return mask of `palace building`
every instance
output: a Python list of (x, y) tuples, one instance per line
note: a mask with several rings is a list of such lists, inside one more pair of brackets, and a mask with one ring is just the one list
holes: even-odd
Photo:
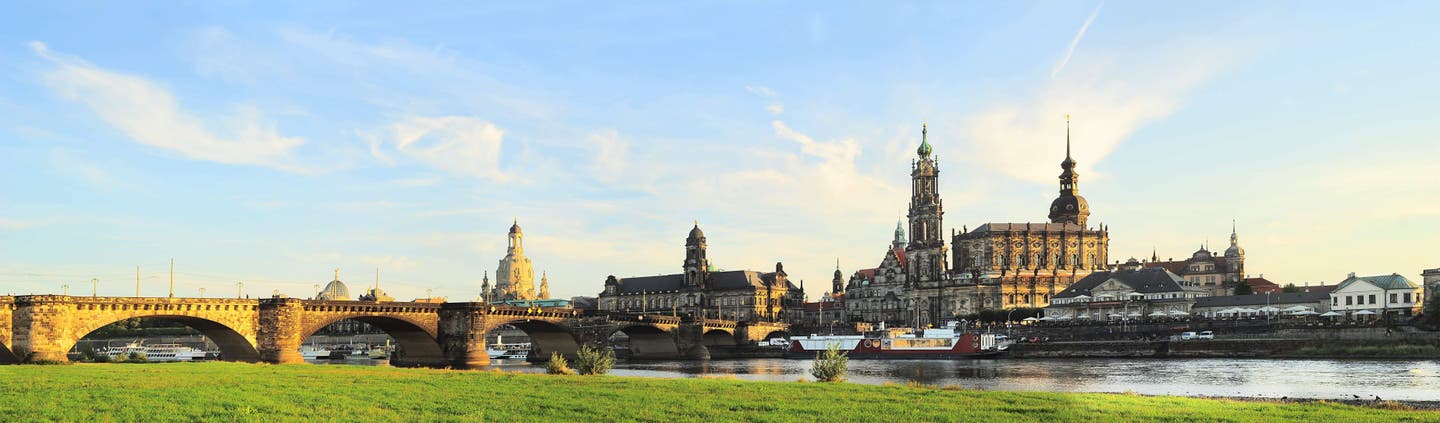
[(1210, 251), (1204, 244), (1186, 260), (1175, 260), (1159, 261), (1157, 256), (1152, 252), (1151, 260), (1144, 267), (1162, 267), (1209, 291), (1212, 296), (1232, 295), (1239, 282), (1245, 279), (1245, 253), (1238, 243), (1238, 236), (1232, 221), (1232, 232), (1230, 236), (1230, 245), (1221, 256)]
[(708, 262), (706, 238), (697, 223), (688, 234), (685, 246), (686, 254), (681, 273), (661, 275), (618, 278), (612, 275), (607, 278), (598, 299), (598, 310), (638, 313), (664, 314), (743, 321), (795, 321), (803, 315), (804, 298), (803, 289), (790, 282), (781, 262), (776, 264), (774, 273), (749, 270), (718, 271)]

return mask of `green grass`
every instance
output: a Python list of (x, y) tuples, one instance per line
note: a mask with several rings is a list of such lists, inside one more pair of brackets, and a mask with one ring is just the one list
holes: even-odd
[(303, 420), (359, 422), (466, 421), (823, 421), (1300, 421), (1312, 422), (1440, 421), (1440, 412), (1351, 406), (1333, 403), (1279, 403), (1112, 394), (976, 391), (893, 385), (879, 386), (844, 383), (751, 382), (728, 379), (656, 379), (604, 376), (571, 376), (353, 366), (265, 365), (229, 363), (176, 363), (172, 364), (82, 364), (63, 366), (0, 366), (0, 422), (57, 421), (286, 421)]

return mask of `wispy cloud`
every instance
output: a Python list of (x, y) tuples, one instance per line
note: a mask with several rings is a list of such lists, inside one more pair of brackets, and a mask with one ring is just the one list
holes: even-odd
[(360, 134), (369, 139), (372, 155), (382, 162), (395, 163), (391, 155), (396, 154), (442, 171), (458, 175), (474, 177), (499, 182), (507, 181), (510, 177), (500, 169), (500, 155), (505, 131), (494, 124), (474, 117), (458, 116), (425, 117), (412, 116), (374, 132)]
[(748, 85), (744, 88), (752, 94), (773, 101), (770, 105), (766, 106), (765, 110), (773, 115), (779, 115), (783, 113), (785, 109), (783, 104), (778, 101), (778, 94), (771, 88), (764, 86), (752, 86)]
[(593, 167), (597, 179), (610, 182), (614, 182), (622, 177), (627, 165), (629, 144), (621, 138), (619, 132), (613, 129), (605, 129), (591, 133), (588, 139), (594, 151), (594, 160)]
[(1078, 45), (1097, 16), (1104, 4), (1102, 1), (1095, 8), (1082, 25), (1067, 47), (1065, 52), (1061, 59), (1053, 66), (1050, 77), (1053, 79), (1060, 73), (1069, 62)]
[[(1139, 128), (1174, 113), (1193, 89), (1217, 76), (1231, 60), (1231, 52), (1188, 43), (1171, 43), (1161, 50), (1171, 53), (1129, 56), (1135, 59), (1124, 60), (1114, 57), (1100, 57), (1074, 63), (1069, 71), (1030, 94), (996, 103), (983, 110), (964, 116), (959, 126), (974, 141), (976, 163), (1017, 178), (1038, 182), (1052, 182), (1062, 156), (1066, 136), (1064, 116), (1073, 115), (1072, 139), (1075, 157), (1080, 163), (1082, 173), (1087, 172)], [(1036, 152), (1054, 152), (1037, 156)]]
[(31, 49), (39, 56), (55, 66), (44, 74), (45, 83), (64, 97), (85, 104), (103, 120), (138, 143), (176, 152), (191, 159), (230, 164), (258, 165), (294, 172), (305, 172), (305, 168), (294, 164), (290, 152), (305, 142), (303, 138), (280, 135), (274, 125), (257, 108), (242, 105), (228, 118), (204, 119), (181, 109), (172, 92), (145, 78), (104, 69), (76, 57), (53, 52), (43, 42), (30, 42)]

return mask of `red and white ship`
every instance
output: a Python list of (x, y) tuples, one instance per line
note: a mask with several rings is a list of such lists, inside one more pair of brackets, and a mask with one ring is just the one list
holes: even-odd
[(810, 358), (834, 345), (838, 345), (839, 350), (846, 353), (849, 358), (864, 359), (959, 359), (988, 358), (998, 356), (1006, 347), (999, 344), (994, 334), (957, 333), (953, 324), (944, 329), (925, 329), (917, 335), (908, 329), (884, 329), (868, 332), (864, 335), (848, 335), (834, 336), (814, 335), (791, 338), (789, 348), (786, 353), (786, 357)]

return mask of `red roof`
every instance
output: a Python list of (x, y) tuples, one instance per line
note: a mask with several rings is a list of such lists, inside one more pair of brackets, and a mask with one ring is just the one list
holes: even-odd
[(856, 274), (860, 275), (865, 280), (873, 280), (879, 268), (870, 268), (868, 269), (861, 269), (856, 271)]
[(1249, 284), (1254, 292), (1258, 294), (1271, 293), (1277, 293), (1282, 292), (1282, 287), (1275, 283), (1263, 278), (1248, 278), (1244, 281)]
[(902, 269), (907, 269), (906, 252), (904, 246), (897, 246), (892, 249), (892, 252), (895, 254), (899, 264)]

